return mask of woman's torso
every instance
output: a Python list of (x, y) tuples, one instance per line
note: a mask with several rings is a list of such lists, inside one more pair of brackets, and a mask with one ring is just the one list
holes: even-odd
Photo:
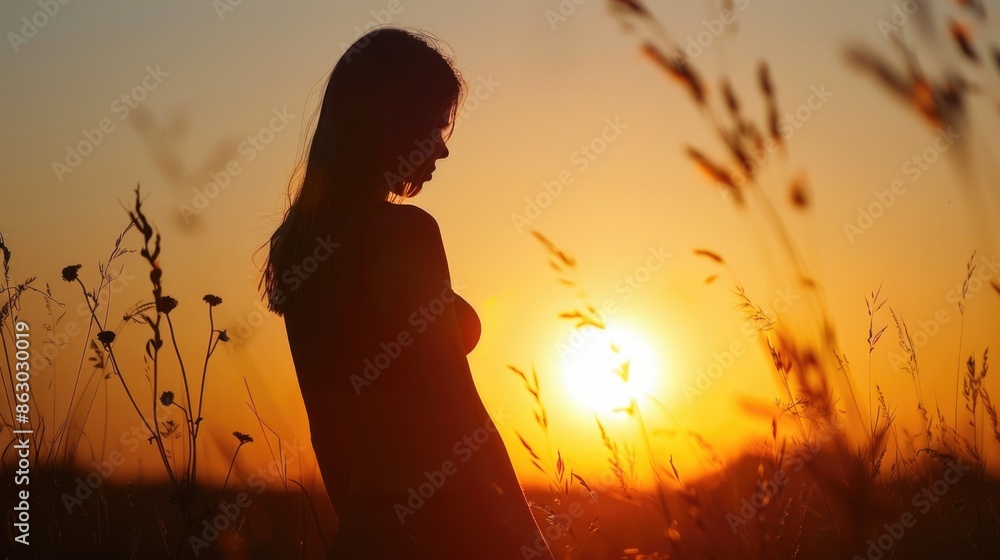
[[(339, 455), (339, 459), (325, 461), (350, 470), (346, 492), (390, 493), (405, 492), (420, 480), (413, 475), (453, 457), (455, 444), (467, 433), (486, 425), (490, 421), (468, 372), (418, 372), (420, 363), (433, 359), (421, 345), (421, 336), (429, 321), (439, 321), (438, 308), (415, 309), (404, 324), (382, 325), (368, 314), (378, 296), (367, 290), (373, 275), (378, 273), (369, 257), (382, 241), (379, 237), (387, 220), (392, 220), (396, 205), (385, 203), (360, 216), (335, 250), (333, 278), (329, 290), (305, 282), (302, 289), (313, 288), (306, 296), (310, 305), (285, 317), (293, 359), (308, 412), (314, 445), (326, 478), (323, 455)], [(442, 284), (442, 299), (449, 299), (467, 352), (477, 344), (481, 330), (479, 318), (470, 304)], [(342, 472), (335, 475), (338, 486), (346, 483)], [(503, 450), (499, 436), (489, 446)]]
[[(430, 315), (416, 309), (406, 318), (387, 325), (372, 313), (383, 295), (367, 289), (380, 272), (371, 255), (386, 248), (387, 240), (382, 238), (398, 209), (386, 202), (363, 214), (336, 251), (337, 274), (310, 286), (306, 304), (285, 315), (289, 343), (309, 419), (314, 449), (336, 511), (345, 515), (338, 546), (365, 546), (377, 541), (412, 542), (428, 558), (512, 559), (526, 548), (536, 551), (539, 558), (551, 558), (545, 543), (538, 532), (500, 436), (478, 394), (462, 350), (470, 351), (479, 339), (480, 323), (472, 307), (443, 284), (440, 299), (451, 301), (442, 315), (433, 313), (442, 306), (427, 305)], [(430, 320), (455, 320), (462, 338), (443, 357), (426, 345), (421, 325)]]

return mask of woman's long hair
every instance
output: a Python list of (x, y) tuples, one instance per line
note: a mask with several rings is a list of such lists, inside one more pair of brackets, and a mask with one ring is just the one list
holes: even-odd
[[(306, 261), (317, 247), (317, 239), (340, 239), (350, 222), (364, 207), (382, 201), (396, 202), (413, 194), (434, 154), (427, 153), (443, 135), (432, 134), (435, 129), (450, 130), (467, 86), (450, 59), (433, 45), (437, 42), (423, 33), (394, 28), (377, 28), (357, 39), (338, 61), (328, 80), (312, 140), (304, 157), (301, 187), (293, 196), (282, 222), (266, 244), (268, 255), (261, 281), (268, 308), (280, 316), (303, 296), (298, 283), (283, 287), (283, 274)], [(329, 276), (322, 274), (315, 278), (320, 282)]]

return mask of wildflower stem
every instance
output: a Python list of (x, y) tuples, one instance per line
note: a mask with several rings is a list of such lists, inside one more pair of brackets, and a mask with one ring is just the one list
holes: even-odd
[(194, 420), (188, 411), (193, 410), (187, 374), (177, 341), (171, 317), (166, 313), (166, 318), (171, 342), (177, 358), (184, 387), (188, 408), (177, 405), (184, 413), (187, 425), (188, 435), (188, 452), (186, 472), (188, 476), (186, 496), (187, 509), (190, 510), (193, 499), (195, 480), (195, 474), (194, 465), (196, 453), (196, 437)]
[(201, 418), (201, 414), (209, 359), (214, 351), (213, 338), (214, 340), (216, 332), (214, 328), (214, 317), (211, 305), (209, 308), (210, 334), (204, 362), (200, 389), (198, 403), (198, 413), (196, 419), (196, 424)]
[[(192, 406), (191, 423), (192, 434), (191, 449), (190, 478), (191, 480), (192, 498), (197, 474), (197, 449), (196, 447), (197, 437), (200, 430), (201, 415), (204, 393), (205, 384), (209, 359), (213, 351), (212, 341), (215, 336), (214, 322), (214, 318), (211, 304), (209, 308), (210, 333), (203, 368), (198, 400), (198, 407), (197, 414), (194, 413), (194, 409)], [(185, 388), (187, 391), (187, 380), (185, 376)]]
[[(240, 443), (235, 451), (225, 478), (223, 486), (221, 489), (221, 493), (225, 494), (224, 493), (228, 484), (229, 479), (235, 463), (235, 461), (239, 451), (244, 444)], [(220, 499), (221, 502), (221, 496)]]

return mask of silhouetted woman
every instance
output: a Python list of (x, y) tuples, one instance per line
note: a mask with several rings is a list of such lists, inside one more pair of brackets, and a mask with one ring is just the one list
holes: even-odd
[(451, 290), (449, 270), (438, 225), (428, 212), (399, 202), (418, 193), (434, 171), (436, 161), (449, 155), (445, 144), (464, 94), (464, 80), (427, 37), (398, 29), (378, 29), (358, 39), (336, 64), (328, 83), (306, 161), (301, 187), (269, 242), (269, 254), (262, 282), (270, 309), (284, 316), (289, 344), (308, 415), (314, 449), (339, 522), (331, 558), (481, 559), (552, 558), (534, 522), (502, 441), (477, 392), (466, 356), (478, 341), (481, 326), (473, 308)]

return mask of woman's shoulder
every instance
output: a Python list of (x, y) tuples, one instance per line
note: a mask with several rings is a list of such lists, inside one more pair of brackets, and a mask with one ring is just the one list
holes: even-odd
[(416, 205), (396, 203), (385, 201), (380, 203), (376, 206), (377, 210), (376, 215), (384, 219), (395, 220), (413, 224), (437, 224), (435, 218), (425, 210)]
[(424, 209), (414, 205), (385, 202), (377, 206), (372, 219), (374, 227), (373, 231), (389, 237), (404, 236), (408, 238), (424, 239), (428, 238), (432, 239), (440, 237), (440, 230), (436, 219)]

